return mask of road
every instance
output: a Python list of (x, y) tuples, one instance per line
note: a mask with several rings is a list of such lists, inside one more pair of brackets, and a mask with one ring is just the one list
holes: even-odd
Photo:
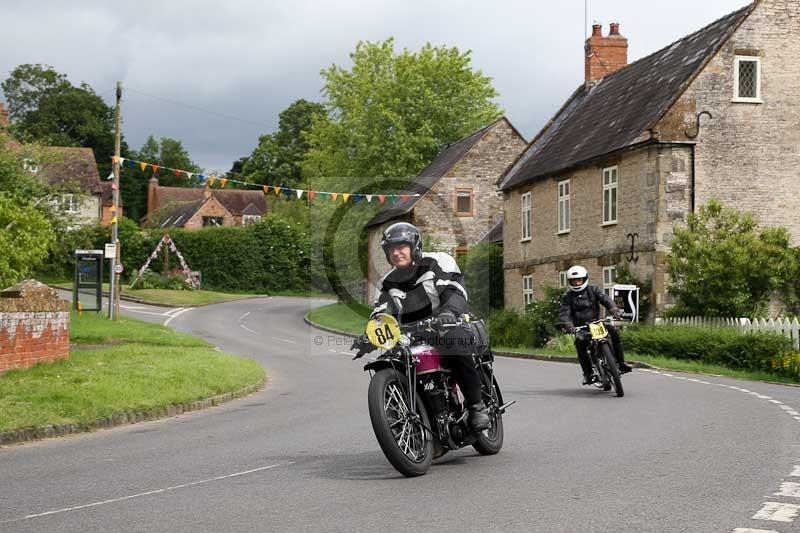
[(445, 455), (421, 478), (405, 479), (393, 470), (380, 451), (369, 424), (366, 397), (368, 378), (361, 361), (351, 361), (347, 339), (315, 330), (302, 322), (303, 314), (326, 301), (276, 297), (239, 301), (182, 311), (127, 304), (123, 312), (203, 337), (229, 352), (257, 359), (267, 370), (270, 382), (263, 391), (209, 410), (89, 434), (0, 448), (0, 532), (147, 531), (406, 531), (667, 532), (798, 531), (795, 515), (800, 508), (799, 389), (713, 377), (637, 370), (625, 377), (625, 398), (580, 386), (579, 368), (569, 364), (498, 358), (495, 369), (506, 400), (518, 400), (505, 416), (506, 445), (498, 456), (482, 457), (470, 448)]

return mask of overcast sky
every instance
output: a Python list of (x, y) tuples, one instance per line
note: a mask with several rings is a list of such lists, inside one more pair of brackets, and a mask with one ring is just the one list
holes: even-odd
[[(5, 79), (13, 68), (22, 63), (45, 63), (66, 74), (73, 83), (87, 82), (111, 105), (116, 80), (124, 82), (123, 130), (130, 147), (138, 149), (149, 134), (180, 139), (194, 160), (208, 171), (227, 170), (235, 159), (250, 154), (260, 135), (276, 129), (279, 112), (296, 99), (322, 100), (320, 71), (334, 63), (349, 66), (349, 54), (358, 40), (378, 41), (394, 36), (397, 49), (417, 50), (426, 42), (472, 50), (473, 66), (492, 78), (507, 116), (529, 140), (583, 80), (584, 0), (509, 0), (496, 2), (347, 0), (338, 2), (302, 0), (272, 2), (255, 0), (219, 2), (176, 0), (121, 2), (110, 0), (63, 1), (11, 0), (3, 2), (0, 36), (0, 79)], [(605, 35), (610, 20), (620, 21), (620, 31), (629, 41), (629, 62), (639, 59), (747, 4), (747, 0), (673, 0), (666, 2), (631, 0), (588, 0), (588, 26), (595, 20), (603, 23)], [(196, 108), (180, 107), (173, 100)]]

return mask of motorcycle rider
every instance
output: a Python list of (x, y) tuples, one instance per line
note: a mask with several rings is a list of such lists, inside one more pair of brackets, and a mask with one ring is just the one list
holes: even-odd
[[(438, 326), (435, 332), (417, 340), (435, 347), (446, 359), (458, 382), (467, 403), (469, 414), (468, 421), (474, 430), (479, 431), (489, 428), (490, 420), (481, 395), (481, 379), (472, 357), (476, 343), (475, 336), (469, 328), (458, 321), (467, 311), (467, 294), (461, 273), (454, 259), (448, 254), (441, 252), (430, 253), (422, 251), (422, 240), (419, 230), (413, 225), (402, 221), (389, 226), (383, 233), (381, 245), (387, 260), (393, 267), (377, 284), (372, 317), (381, 313), (387, 313), (396, 317), (401, 324), (414, 322), (436, 316)], [(355, 344), (360, 347), (359, 354), (374, 349), (363, 336)]]
[[(600, 304), (607, 308), (615, 319), (621, 319), (621, 312), (612, 299), (598, 286), (589, 284), (587, 271), (583, 266), (575, 265), (570, 268), (566, 274), (568, 289), (561, 298), (559, 317), (568, 332), (575, 334), (575, 344), (579, 360), (583, 373), (583, 385), (592, 384), (596, 379), (593, 373), (588, 351), (591, 338), (589, 332), (585, 330), (577, 330), (575, 326), (581, 326), (600, 318)], [(610, 324), (606, 324), (606, 328), (610, 334), (616, 359), (621, 373), (631, 372), (632, 367), (625, 362), (622, 342), (617, 328)]]

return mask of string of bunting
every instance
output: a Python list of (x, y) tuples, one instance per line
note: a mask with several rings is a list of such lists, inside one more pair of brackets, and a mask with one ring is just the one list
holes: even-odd
[[(119, 165), (130, 168), (140, 168), (142, 172), (146, 172), (148, 168), (152, 170), (153, 175), (160, 171), (172, 172), (177, 178), (183, 175), (187, 178), (196, 177), (201, 183), (205, 182), (210, 188), (217, 184), (223, 189), (228, 183), (234, 183), (249, 187), (261, 188), (266, 195), (272, 192), (277, 195), (283, 194), (287, 197), (295, 197), (302, 200), (304, 194), (310, 202), (317, 196), (330, 198), (334, 202), (341, 198), (343, 202), (348, 202), (351, 198), (355, 204), (362, 201), (371, 202), (376, 199), (381, 205), (388, 201), (392, 203), (405, 202), (412, 198), (421, 196), (418, 194), (367, 194), (306, 190), (280, 186), (256, 184), (214, 175), (209, 175), (184, 170), (161, 166), (152, 163), (119, 157)], [(116, 163), (116, 155), (111, 159)]]

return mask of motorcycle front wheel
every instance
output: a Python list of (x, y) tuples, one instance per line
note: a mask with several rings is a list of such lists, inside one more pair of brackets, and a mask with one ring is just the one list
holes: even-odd
[(483, 455), (493, 455), (498, 453), (502, 448), (504, 436), (502, 414), (497, 410), (500, 406), (496, 381), (492, 386), (492, 398), (491, 405), (487, 402), (491, 424), (489, 428), (479, 433), (473, 447), (479, 453)]
[(416, 397), (416, 412), (419, 418), (415, 422), (408, 404), (407, 379), (392, 369), (383, 369), (376, 372), (370, 382), (368, 393), (368, 402), (370, 418), (375, 435), (384, 454), (395, 469), (405, 476), (412, 477), (425, 474), (430, 466), (433, 454), (433, 437), (426, 428), (431, 428), (428, 415), (419, 396)]
[(599, 346), (606, 365), (606, 368), (610, 375), (612, 384), (617, 397), (621, 397), (625, 394), (623, 388), (616, 359), (610, 347), (607, 343), (603, 343)]

